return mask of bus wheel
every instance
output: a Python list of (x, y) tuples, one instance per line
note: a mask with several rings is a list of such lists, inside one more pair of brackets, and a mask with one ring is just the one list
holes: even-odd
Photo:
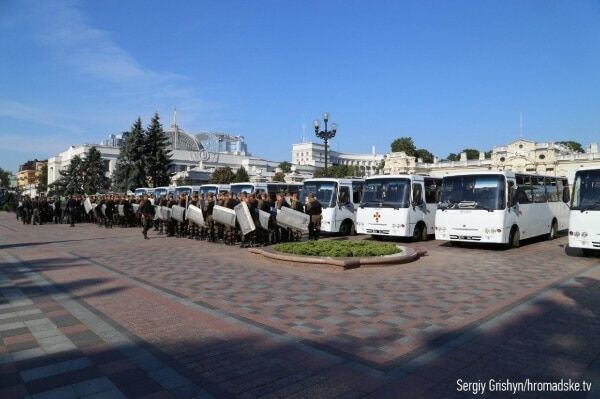
[(347, 236), (351, 234), (353, 229), (353, 225), (351, 221), (347, 220), (343, 222), (340, 227), (339, 232), (342, 235)]
[(413, 240), (416, 241), (427, 241), (428, 238), (426, 226), (422, 223), (418, 223), (415, 227), (413, 233)]
[(553, 220), (551, 226), (550, 232), (548, 236), (548, 239), (551, 240), (555, 239), (557, 237), (558, 227), (556, 220)]
[(509, 238), (508, 248), (518, 248), (520, 245), (520, 233), (518, 227), (512, 228)]

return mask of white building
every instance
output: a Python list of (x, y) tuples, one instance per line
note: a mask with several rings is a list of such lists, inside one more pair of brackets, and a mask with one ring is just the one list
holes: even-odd
[[(357, 154), (334, 151), (333, 152), (329, 146), (328, 151), (328, 165), (339, 164), (337, 165), (357, 166), (367, 176), (375, 174), (384, 158), (383, 154), (376, 154), (374, 148), (371, 154)], [(292, 164), (308, 169), (312, 171), (325, 166), (325, 145), (320, 143), (306, 142), (308, 143), (301, 143), (293, 144), (292, 149)]]
[[(232, 141), (225, 149), (233, 149), (237, 151), (214, 152), (204, 149), (199, 139), (179, 128), (176, 122), (176, 114), (174, 114), (174, 121), (170, 128), (165, 129), (169, 144), (172, 166), (170, 171), (173, 175), (173, 180), (190, 178), (199, 183), (209, 178), (210, 174), (217, 168), (227, 166), (231, 167), (234, 172), (242, 166), (246, 169), (251, 178), (269, 179), (276, 173), (279, 162), (266, 160), (248, 154), (246, 144), (242, 141)], [(95, 147), (100, 153), (107, 169), (107, 177), (111, 177), (115, 168), (120, 151), (120, 147), (116, 144), (121, 142), (122, 136), (110, 135), (108, 140), (104, 140), (101, 144), (84, 144), (71, 147), (55, 156), (48, 159), (48, 185), (60, 178), (60, 170), (67, 168), (73, 158), (78, 155), (83, 159), (91, 147)], [(241, 136), (227, 136), (235, 138), (244, 138)]]
[(436, 158), (433, 163), (425, 163), (415, 157), (407, 156), (404, 152), (388, 153), (385, 158), (384, 174), (425, 173), (440, 177), (452, 173), (458, 173), (476, 170), (505, 170), (567, 177), (571, 183), (574, 177), (575, 171), (581, 167), (600, 167), (600, 155), (597, 144), (593, 143), (588, 146), (585, 153), (577, 153), (566, 147), (555, 142), (541, 143), (523, 139), (519, 139), (505, 146), (494, 147), (490, 158), (485, 158), (484, 152), (480, 152), (478, 159), (468, 160), (465, 153), (460, 154), (460, 161), (441, 161)]

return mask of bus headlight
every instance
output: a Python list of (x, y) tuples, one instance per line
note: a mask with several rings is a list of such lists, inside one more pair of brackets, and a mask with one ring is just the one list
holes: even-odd
[(585, 232), (582, 232), (581, 235), (582, 238), (585, 238), (589, 235)]
[(579, 232), (575, 232), (574, 236), (575, 234), (575, 237), (579, 237), (580, 235), (580, 233)]

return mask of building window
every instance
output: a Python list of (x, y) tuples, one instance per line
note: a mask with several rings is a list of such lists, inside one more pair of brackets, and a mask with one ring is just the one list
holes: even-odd
[(521, 144), (519, 144), (519, 149), (522, 149), (523, 147), (523, 145)]
[(500, 160), (500, 162), (505, 162), (505, 157), (501, 157)]
[(545, 159), (545, 155), (544, 154), (540, 154), (539, 157), (540, 160), (544, 160)]

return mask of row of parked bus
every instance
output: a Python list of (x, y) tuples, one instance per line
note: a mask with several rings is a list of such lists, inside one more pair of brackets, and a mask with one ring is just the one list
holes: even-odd
[(511, 247), (518, 247), (521, 240), (544, 235), (553, 240), (561, 230), (569, 229), (569, 246), (582, 249), (585, 255), (600, 249), (600, 169), (581, 169), (576, 174), (572, 191), (566, 178), (513, 172), (473, 172), (450, 175), (441, 178), (422, 175), (381, 175), (360, 179), (315, 178), (306, 180), (301, 184), (273, 183), (234, 183), (230, 185), (210, 184), (199, 186), (160, 187), (152, 189), (137, 188), (135, 194), (152, 193), (157, 197), (170, 194), (217, 193), (224, 190), (235, 194), (243, 192), (259, 194), (266, 191), (273, 199), (278, 192), (299, 192), (302, 203), (310, 192), (315, 194), (323, 209), (321, 231), (346, 235), (355, 233), (371, 235), (376, 238), (387, 237), (411, 237), (415, 240), (425, 240), (434, 235), (436, 239), (451, 242), (472, 242), (504, 244)]

